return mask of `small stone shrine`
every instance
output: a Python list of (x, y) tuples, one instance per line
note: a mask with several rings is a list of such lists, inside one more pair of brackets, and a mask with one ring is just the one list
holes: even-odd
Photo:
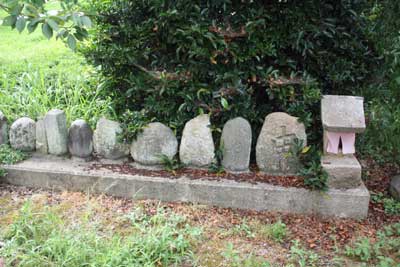
[(328, 184), (329, 188), (344, 189), (356, 188), (362, 184), (361, 175), (361, 166), (354, 155), (355, 151), (355, 139), (356, 133), (362, 133), (365, 129), (365, 121), (363, 103), (363, 97), (328, 95), (324, 95), (321, 104), (321, 113), (324, 135), (324, 155), (321, 160), (323, 169), (328, 173)]

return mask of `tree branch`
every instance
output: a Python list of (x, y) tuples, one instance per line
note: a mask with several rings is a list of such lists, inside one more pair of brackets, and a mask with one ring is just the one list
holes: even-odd
[(11, 9), (8, 7), (0, 3), (0, 8), (4, 10), (8, 13)]

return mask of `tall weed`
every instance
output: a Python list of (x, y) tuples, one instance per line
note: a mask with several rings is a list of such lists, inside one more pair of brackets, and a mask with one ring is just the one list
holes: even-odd
[(100, 83), (96, 72), (89, 68), (77, 65), (71, 67), (67, 69), (61, 68), (51, 69), (30, 67), (29, 65), (25, 72), (16, 73), (11, 70), (3, 70), (0, 74), (0, 109), (7, 117), (11, 122), (19, 117), (26, 116), (35, 119), (42, 116), (51, 109), (56, 108), (64, 110), (69, 121), (81, 118), (86, 120), (93, 125), (97, 120), (101, 116), (113, 113), (112, 100), (110, 96), (106, 97), (103, 91), (102, 83)]

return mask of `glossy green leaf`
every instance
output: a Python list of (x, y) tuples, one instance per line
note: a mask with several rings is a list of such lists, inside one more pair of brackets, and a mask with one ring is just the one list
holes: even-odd
[(24, 17), (19, 17), (17, 20), (16, 25), (16, 29), (20, 32), (21, 32), (25, 29), (26, 25), (26, 21)]
[(42, 26), (42, 31), (44, 35), (47, 39), (50, 39), (53, 35), (53, 31), (51, 27), (46, 23), (45, 22)]
[(58, 31), (59, 29), (58, 23), (54, 20), (52, 19), (47, 19), (47, 21), (46, 21), (48, 25), (52, 28), (53, 31)]
[(70, 49), (71, 49), (75, 51), (76, 49), (76, 40), (74, 36), (70, 34), (69, 34), (67, 38), (67, 43)]
[(229, 108), (229, 104), (227, 100), (225, 98), (221, 98), (221, 105), (222, 105), (224, 109), (228, 109)]
[(13, 15), (9, 16), (8, 16), (3, 19), (3, 21), (2, 25), (5, 26), (13, 26), (15, 25), (17, 21), (17, 17)]
[(86, 27), (89, 28), (93, 27), (92, 26), (92, 22), (91, 19), (87, 16), (82, 16), (81, 19), (82, 24)]

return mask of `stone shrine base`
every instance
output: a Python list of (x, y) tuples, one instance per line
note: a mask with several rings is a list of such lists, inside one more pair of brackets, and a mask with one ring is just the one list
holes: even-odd
[(103, 193), (114, 196), (138, 199), (157, 199), (161, 201), (171, 201), (188, 202), (234, 208), (293, 213), (314, 214), (361, 219), (367, 217), (370, 196), (368, 191), (363, 184), (357, 188), (344, 190), (332, 189), (326, 192), (318, 192), (300, 188), (276, 186), (264, 183), (255, 184), (228, 180), (211, 181), (204, 179), (190, 179), (186, 177), (174, 178), (154, 177), (138, 175), (128, 175), (116, 173), (109, 170), (102, 170), (90, 169), (92, 162), (81, 162), (63, 158), (39, 155), (35, 154), (33, 157), (18, 164), (10, 166), (3, 166), (8, 173), (6, 177), (0, 178), (0, 182), (24, 186), (60, 190), (82, 191), (93, 193)]

